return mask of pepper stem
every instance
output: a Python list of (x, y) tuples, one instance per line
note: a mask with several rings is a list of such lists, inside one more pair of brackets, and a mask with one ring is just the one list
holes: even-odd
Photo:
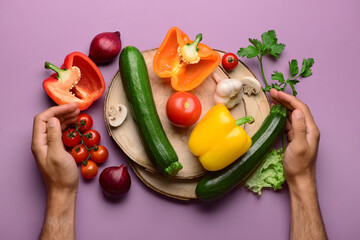
[(187, 45), (192, 46), (194, 46), (196, 49), (197, 52), (199, 49), (197, 47), (200, 42), (202, 39), (202, 35), (200, 32), (196, 37), (195, 41), (192, 43)]
[(54, 65), (49, 62), (46, 61), (45, 63), (45, 67), (46, 69), (50, 69), (56, 72), (57, 74), (57, 78), (59, 79), (62, 72), (65, 72), (66, 70), (60, 68)]
[(239, 126), (240, 126), (246, 123), (252, 124), (254, 122), (254, 118), (251, 116), (247, 116), (236, 120), (236, 125)]
[(179, 45), (178, 51), (180, 58), (180, 63), (185, 62), (183, 63), (190, 64), (195, 64), (199, 62), (200, 61), (200, 57), (198, 53), (198, 50), (200, 49), (197, 48), (199, 43), (202, 39), (202, 35), (201, 33), (197, 35), (195, 41), (194, 40), (191, 44), (189, 43), (181, 47)]

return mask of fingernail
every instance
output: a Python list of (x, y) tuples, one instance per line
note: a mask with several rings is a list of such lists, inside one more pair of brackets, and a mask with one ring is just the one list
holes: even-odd
[(304, 115), (302, 111), (298, 109), (294, 111), (294, 115), (295, 119), (300, 119), (304, 118)]
[(57, 123), (55, 118), (50, 118), (48, 121), (48, 127), (56, 127), (56, 125)]

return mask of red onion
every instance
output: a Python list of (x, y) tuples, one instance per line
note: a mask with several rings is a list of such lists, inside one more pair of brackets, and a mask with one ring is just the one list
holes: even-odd
[(120, 32), (116, 31), (117, 32), (107, 32), (101, 33), (95, 36), (91, 43), (90, 48), (89, 57), (97, 64), (102, 64), (107, 63), (114, 59), (120, 53), (121, 47)]
[(120, 167), (116, 166), (108, 167), (103, 170), (100, 175), (99, 179), (100, 185), (105, 196), (113, 198), (118, 198), (124, 195), (129, 191), (131, 184), (131, 179), (126, 167), (123, 163)]

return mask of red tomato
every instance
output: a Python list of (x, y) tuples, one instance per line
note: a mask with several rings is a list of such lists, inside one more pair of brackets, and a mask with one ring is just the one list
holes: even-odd
[(80, 113), (82, 114), (79, 114), (77, 120), (74, 122), (78, 123), (78, 127), (79, 131), (83, 132), (87, 131), (91, 129), (93, 125), (93, 120), (90, 115), (84, 113)]
[(237, 56), (233, 53), (226, 53), (222, 58), (222, 66), (223, 66), (225, 70), (229, 71), (234, 69), (238, 64), (239, 61)]
[(108, 152), (107, 148), (101, 145), (99, 145), (90, 151), (91, 157), (92, 160), (97, 163), (102, 163), (106, 161), (108, 157)]
[(98, 172), (98, 168), (96, 163), (88, 159), (86, 167), (83, 163), (81, 166), (81, 173), (83, 177), (87, 179), (91, 179), (95, 177), (96, 176)]
[(96, 145), (98, 145), (101, 139), (101, 137), (99, 133), (95, 130), (92, 129), (85, 132), (82, 137), (84, 144), (89, 148), (91, 148), (95, 146)]
[(87, 149), (86, 148), (83, 144), (81, 144), (72, 148), (71, 152), (70, 153), (74, 159), (77, 163), (80, 163), (88, 158), (89, 154)]
[(65, 146), (69, 147), (73, 147), (79, 144), (81, 140), (80, 136), (76, 130), (71, 128), (64, 132), (62, 136), (62, 140)]
[(200, 118), (202, 108), (199, 99), (194, 95), (190, 93), (186, 92), (176, 92), (168, 99), (166, 107), (167, 116), (171, 123), (177, 126), (182, 127), (188, 127), (194, 124)]

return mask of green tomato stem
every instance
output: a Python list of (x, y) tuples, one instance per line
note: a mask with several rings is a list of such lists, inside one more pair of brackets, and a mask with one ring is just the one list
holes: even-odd
[(78, 133), (80, 137), (81, 142), (80, 145), (85, 145), (83, 146), (87, 149), (88, 153), (88, 157), (81, 163), (85, 166), (87, 166), (87, 162), (91, 157), (90, 151), (95, 148), (97, 148), (96, 144), (93, 148), (88, 148), (84, 142), (82, 136), (84, 135), (82, 134), (81, 133), (78, 128), (78, 124), (80, 124), (81, 127), (82, 125), (83, 127), (84, 123), (80, 123), (75, 122), (75, 131), (78, 132)]

